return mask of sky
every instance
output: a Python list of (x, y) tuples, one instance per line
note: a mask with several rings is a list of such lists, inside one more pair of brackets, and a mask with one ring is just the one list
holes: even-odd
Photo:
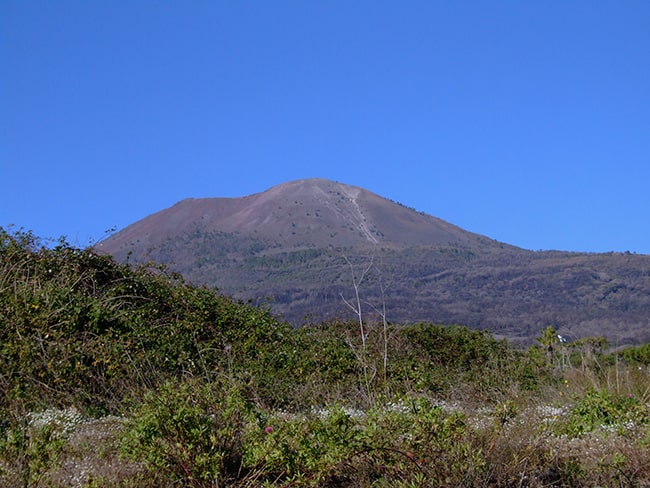
[(70, 1), (0, 0), (0, 227), (30, 230), (42, 238), (66, 237), (73, 245), (85, 246), (105, 238), (107, 229), (119, 229), (188, 197), (242, 197), (290, 180), (319, 177), (361, 187), (487, 237), (532, 250), (650, 253), (650, 3), (646, 0), (453, 1), (317, 0)]

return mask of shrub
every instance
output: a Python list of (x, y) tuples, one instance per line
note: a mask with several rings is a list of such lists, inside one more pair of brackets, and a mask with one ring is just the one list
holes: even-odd
[(224, 381), (206, 383), (187, 380), (182, 382), (170, 381), (165, 383), (158, 389), (147, 394), (143, 403), (137, 406), (132, 413), (121, 447), (123, 454), (132, 460), (143, 461), (154, 471), (171, 481), (188, 483), (192, 486), (206, 486), (221, 485), (237, 477), (241, 467), (242, 453), (242, 434), (251, 410), (238, 388)]
[(473, 445), (464, 414), (456, 411), (449, 412), (425, 399), (412, 399), (374, 407), (366, 412), (337, 406), (300, 415), (272, 415), (249, 432), (245, 444), (246, 450), (245, 463), (260, 483), (300, 486), (395, 486), (398, 482), (408, 486), (459, 486), (480, 475), (485, 465), (482, 452)]
[(222, 374), (250, 379), (259, 386), (261, 395), (272, 397), (277, 390), (265, 379), (285, 377), (286, 365), (274, 355), (293, 334), (288, 325), (280, 323), (266, 311), (233, 300), (206, 288), (185, 284), (182, 278), (158, 266), (132, 268), (115, 262), (111, 257), (98, 255), (91, 249), (77, 250), (63, 241), (53, 248), (45, 248), (29, 233), (10, 234), (0, 229), (0, 358), (0, 409), (9, 409), (12, 402), (19, 402), (27, 410), (75, 405), (83, 411), (94, 415), (123, 412), (127, 400), (136, 401), (145, 391), (173, 378), (201, 375), (205, 377)]
[(585, 433), (601, 428), (609, 429), (622, 434), (640, 425), (647, 425), (650, 419), (648, 407), (632, 395), (620, 395), (605, 389), (588, 391), (571, 409), (567, 422), (561, 426), (561, 431), (573, 436), (579, 436)]
[(299, 486), (320, 486), (331, 476), (335, 474), (340, 464), (351, 456), (360, 445), (360, 434), (355, 421), (345, 410), (339, 407), (332, 407), (325, 411), (307, 413), (299, 416), (271, 416), (267, 425), (257, 425), (249, 434), (247, 438), (246, 465), (253, 471), (260, 472), (259, 476), (268, 482), (275, 481), (290, 482)]

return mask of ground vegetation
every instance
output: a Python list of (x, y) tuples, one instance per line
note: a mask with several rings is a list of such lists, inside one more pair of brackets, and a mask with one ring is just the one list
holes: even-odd
[[(562, 340), (552, 323), (539, 330), (536, 344), (524, 348), (496, 338), (490, 331), (424, 322), (400, 326), (370, 319), (362, 310), (355, 318), (314, 322), (295, 329), (266, 310), (184, 281), (183, 277), (153, 262), (130, 267), (90, 248), (79, 249), (64, 241), (44, 243), (29, 232), (2, 230), (0, 241), (0, 486), (48, 487), (259, 486), (403, 486), (647, 486), (650, 482), (650, 375), (647, 345), (618, 349), (599, 337)], [(364, 303), (364, 283), (357, 280), (359, 297), (356, 306)]]

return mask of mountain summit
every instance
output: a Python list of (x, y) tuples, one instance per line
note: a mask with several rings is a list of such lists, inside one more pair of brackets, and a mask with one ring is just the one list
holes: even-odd
[(537, 253), (498, 242), (394, 202), (361, 188), (318, 178), (287, 182), (262, 192), (243, 197), (187, 199), (136, 222), (98, 244), (98, 250), (114, 255), (119, 261), (164, 263), (193, 283), (210, 285), (234, 297), (268, 305), (271, 310), (295, 325), (332, 318), (351, 318), (351, 312), (345, 303), (363, 273), (359, 288), (367, 320), (385, 306), (388, 320), (395, 323), (432, 322), (457, 323), (486, 330), (527, 344), (550, 324), (570, 338), (602, 335), (619, 344), (650, 341), (650, 256), (622, 253), (590, 254), (553, 251)]
[(465, 231), (440, 219), (418, 212), (361, 188), (319, 178), (293, 181), (275, 186), (263, 192), (237, 198), (215, 198), (187, 199), (131, 225), (114, 237), (101, 243), (108, 252), (118, 254), (125, 249), (132, 251), (145, 247), (158, 246), (165, 240), (197, 231), (230, 233), (266, 240), (269, 244), (278, 243), (283, 247), (337, 247), (387, 245), (458, 245), (470, 247), (485, 245), (486, 238)]

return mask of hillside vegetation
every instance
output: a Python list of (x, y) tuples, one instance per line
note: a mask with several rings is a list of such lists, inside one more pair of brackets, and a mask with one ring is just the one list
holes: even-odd
[[(181, 276), (153, 263), (130, 268), (90, 249), (77, 249), (63, 240), (47, 248), (29, 232), (0, 232), (0, 486), (469, 486), (637, 486), (650, 483), (650, 347), (646, 345), (608, 353), (606, 340), (597, 336), (561, 343), (552, 324), (539, 331), (538, 345), (520, 350), (484, 331), (425, 323), (398, 327), (381, 320), (372, 323), (360, 309), (356, 320), (316, 323), (297, 329), (278, 320), (267, 310), (237, 301), (208, 288), (185, 283)], [(353, 309), (363, 302), (350, 300)]]

